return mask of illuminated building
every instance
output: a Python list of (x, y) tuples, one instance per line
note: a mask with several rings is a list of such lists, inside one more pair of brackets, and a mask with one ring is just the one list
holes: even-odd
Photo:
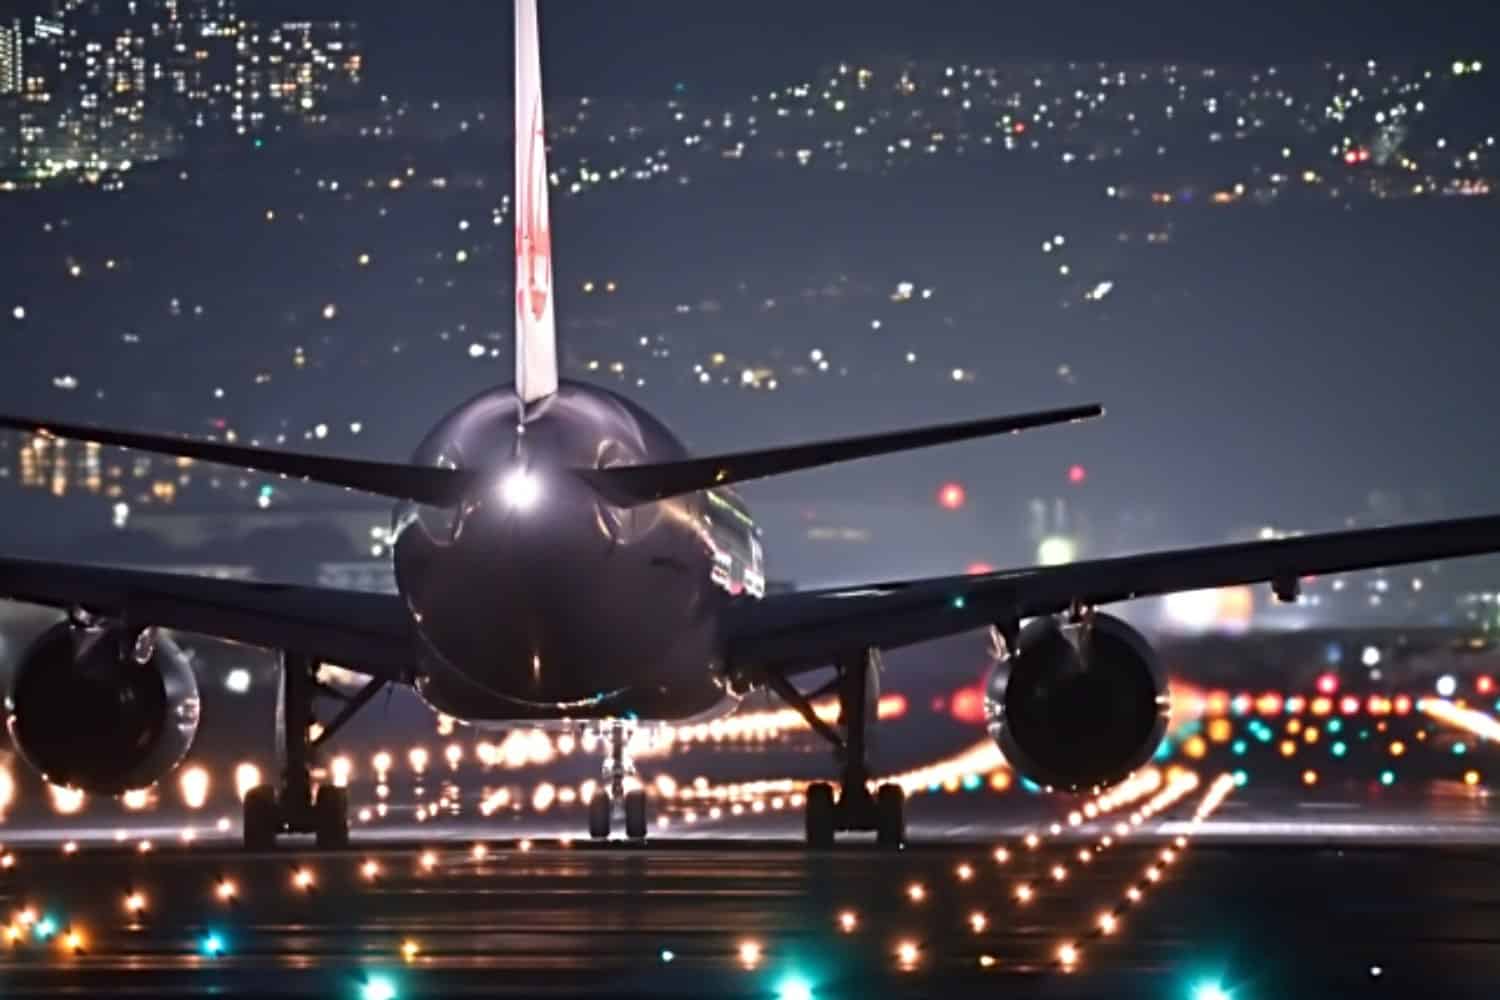
[(349, 97), (362, 79), (363, 59), (357, 42), (355, 21), (292, 21), (250, 27), (239, 43), (235, 80), (235, 109), (233, 117), (238, 132), (260, 128), (268, 113), (276, 117), (297, 118), (315, 122), (323, 120), (325, 103)]
[(129, 4), (90, 0), (58, 0), (50, 16), (34, 18), (26, 31), (18, 21), (0, 28), (0, 102), (13, 93), (22, 97), (19, 108), (0, 104), (0, 165), (19, 165), (21, 175), (38, 182), (66, 175), (109, 187), (135, 165), (178, 155), (183, 137), (196, 134), (210, 142), (258, 131), (280, 131), (285, 120), (319, 121), (326, 103), (349, 95), (362, 79), (363, 64), (352, 21), (307, 21), (261, 24), (242, 15), (239, 0), (138, 0)]
[(0, 20), (0, 98), (19, 94), (23, 86), (23, 37), (20, 20), (13, 20), (8, 24)]
[(161, 100), (179, 126), (185, 130), (195, 130), (224, 123), (230, 118), (237, 54), (243, 22), (238, 17), (233, 0), (159, 0), (151, 26), (154, 53), (152, 71), (153, 82), (162, 90)]

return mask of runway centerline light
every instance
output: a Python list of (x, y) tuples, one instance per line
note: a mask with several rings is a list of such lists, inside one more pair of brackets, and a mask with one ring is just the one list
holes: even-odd
[(1201, 982), (1194, 986), (1192, 992), (1192, 1000), (1232, 1000), (1232, 995), (1217, 982)]
[(396, 1000), (397, 992), (395, 985), (389, 978), (377, 975), (369, 978), (365, 983), (361, 991), (361, 1000)]
[(778, 1000), (812, 1000), (813, 992), (810, 984), (800, 977), (793, 975), (787, 977), (780, 982), (777, 989)]
[(670, 949), (664, 948), (659, 951), (660, 960), (664, 963), (670, 963), (676, 958), (675, 953)]

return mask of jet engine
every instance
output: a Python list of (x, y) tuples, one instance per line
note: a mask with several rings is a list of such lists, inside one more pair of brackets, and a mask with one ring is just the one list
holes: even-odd
[(108, 796), (152, 784), (172, 771), (193, 744), (199, 718), (199, 695), (195, 675), (185, 654), (168, 636), (155, 629), (130, 629), (111, 623), (83, 625), (66, 621), (49, 628), (30, 646), (17, 665), (5, 702), (6, 726), (19, 753), (50, 782)]
[(1106, 614), (1094, 614), (1077, 623), (1066, 623), (1050, 616), (1029, 622), (987, 680), (985, 704), (988, 731), (1017, 773), (1049, 789), (1084, 791), (1118, 782), (1151, 758), (1166, 733), (1170, 704), (1166, 682), (1157, 657), (1147, 640), (1123, 620)]

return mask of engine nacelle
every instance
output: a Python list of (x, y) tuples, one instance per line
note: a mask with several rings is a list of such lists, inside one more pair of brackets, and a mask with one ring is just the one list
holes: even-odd
[(65, 621), (45, 631), (19, 660), (5, 703), (7, 729), (19, 753), (50, 782), (106, 796), (150, 785), (171, 772), (190, 750), (199, 721), (199, 694), (194, 672), (180, 648), (159, 630), (129, 630), (117, 625), (82, 626)]
[(1017, 642), (987, 680), (985, 704), (988, 731), (1016, 772), (1049, 789), (1080, 791), (1106, 786), (1124, 778), (1151, 758), (1166, 734), (1170, 706), (1167, 685), (1157, 657), (1147, 639), (1121, 619), (1096, 613), (1088, 624), (1064, 624), (1052, 616), (1034, 620), (1021, 630)]

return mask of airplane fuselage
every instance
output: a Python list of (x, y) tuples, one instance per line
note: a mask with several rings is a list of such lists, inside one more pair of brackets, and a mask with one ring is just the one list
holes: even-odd
[(718, 613), (734, 598), (765, 593), (760, 535), (740, 500), (729, 490), (706, 490), (631, 508), (612, 507), (570, 469), (676, 461), (689, 457), (683, 445), (662, 423), (628, 399), (592, 385), (564, 381), (558, 392), (524, 414), (512, 386), (497, 387), (465, 402), (445, 417), (418, 447), (415, 464), (481, 469), (480, 484), (453, 509), (401, 504), (394, 515), (394, 561), (397, 583), (411, 613), (420, 643), (417, 690), (438, 711), (466, 720), (631, 718), (677, 720), (725, 711), (734, 701), (725, 677)]

